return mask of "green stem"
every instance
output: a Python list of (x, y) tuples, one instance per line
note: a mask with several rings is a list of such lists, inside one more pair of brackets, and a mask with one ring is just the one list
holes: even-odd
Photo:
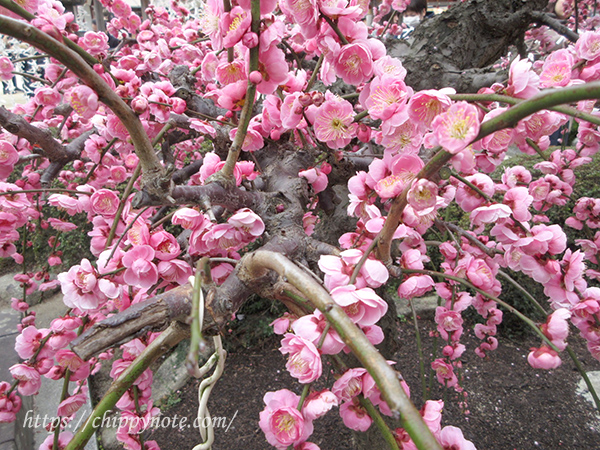
[[(60, 399), (59, 404), (63, 402), (68, 396), (68, 388), (70, 380), (71, 375), (71, 371), (68, 369), (66, 369), (64, 378), (62, 391)], [(59, 450), (59, 437), (61, 429), (60, 424), (61, 420), (59, 420), (59, 423), (54, 431), (53, 445), (52, 450)]]
[(361, 393), (358, 398), (361, 405), (367, 412), (372, 419), (375, 424), (379, 429), (382, 436), (392, 450), (400, 450), (397, 442), (394, 435), (385, 421), (379, 412), (375, 407), (370, 400), (366, 399)]
[(141, 173), (141, 165), (138, 165), (134, 170), (125, 189), (123, 193), (122, 199), (117, 209), (105, 246), (105, 250), (110, 247), (115, 236), (119, 222), (120, 222), (122, 213), (124, 209), (126, 201), (129, 196), (133, 190), (135, 183), (139, 177)]
[(330, 26), (334, 31), (339, 38), (343, 46), (344, 45), (350, 44), (346, 38), (341, 31), (337, 25), (338, 24), (331, 19), (331, 18), (324, 14), (321, 14), (321, 16)]
[[(504, 95), (496, 94), (455, 94), (448, 97), (455, 101), (461, 101), (461, 100), (473, 102), (496, 102), (505, 103), (511, 105), (515, 105), (523, 102), (524, 100)], [(600, 125), (600, 117), (588, 113), (566, 105), (561, 105), (548, 108), (548, 109), (568, 115), (572, 117), (584, 120), (597, 125)]]
[(369, 341), (361, 330), (356, 327), (340, 306), (336, 304), (327, 291), (311, 276), (305, 272), (280, 253), (263, 250), (259, 250), (244, 256), (242, 266), (244, 270), (239, 271), (243, 278), (254, 279), (263, 275), (269, 270), (273, 270), (294, 286), (320, 310), (338, 333), (341, 338), (371, 375), (379, 388), (394, 417), (400, 419), (401, 426), (406, 430), (420, 450), (441, 450), (440, 446), (418, 411), (404, 391), (399, 381), (399, 374), (390, 366), (382, 355)]
[(573, 350), (569, 345), (566, 349), (568, 353), (585, 382), (588, 389), (593, 398), (596, 407), (600, 412), (600, 399), (597, 394), (595, 389), (586, 372), (582, 366)]
[(433, 277), (444, 278), (461, 283), (465, 286), (472, 289), (489, 299), (503, 306), (518, 317), (536, 332), (549, 347), (558, 352), (560, 351), (545, 335), (539, 327), (534, 322), (511, 305), (479, 288), (476, 287), (465, 279), (440, 272), (428, 270), (408, 269), (404, 269), (402, 273), (412, 273), (425, 274)]
[(526, 137), (526, 141), (529, 146), (534, 149), (534, 150), (543, 160), (547, 161), (550, 159), (546, 156), (545, 156), (541, 149), (537, 144), (536, 142), (531, 139), (532, 138)]
[(78, 431), (64, 450), (82, 450), (96, 430), (102, 425), (102, 419), (109, 410), (113, 409), (116, 403), (133, 384), (136, 380), (154, 361), (178, 343), (187, 336), (187, 332), (183, 326), (177, 322), (173, 322), (163, 333), (144, 349), (144, 351), (133, 361), (131, 365), (124, 370), (117, 380), (114, 381), (104, 396), (96, 406), (84, 424)]
[[(247, 133), (249, 123), (253, 114), (253, 109), (256, 93), (256, 85), (248, 80), (246, 95), (240, 118), (240, 122), (238, 126), (234, 140), (230, 148), (224, 165), (221, 171), (221, 175), (227, 180), (232, 180), (235, 166), (241, 152), (242, 146)], [(251, 31), (260, 36), (260, 0), (251, 0), (251, 7), (252, 20), (251, 24)], [(259, 69), (259, 44), (253, 48), (249, 50), (250, 56), (248, 74)]]
[(305, 92), (309, 92), (316, 81), (318, 73), (323, 62), (324, 58), (324, 53), (321, 53), (321, 54), (314, 69), (308, 82), (306, 87)]
[(411, 308), (413, 319), (417, 349), (419, 357), (419, 369), (420, 373), (421, 383), (423, 394), (423, 401), (426, 401), (428, 398), (427, 386), (425, 374), (424, 353), (423, 353), (421, 337), (419, 327), (418, 320), (413, 300), (408, 300)]

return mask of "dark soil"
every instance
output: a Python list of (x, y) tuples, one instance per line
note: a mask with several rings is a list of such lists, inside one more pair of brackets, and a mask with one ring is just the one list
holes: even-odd
[[(580, 377), (568, 355), (564, 352), (562, 366), (552, 371), (533, 370), (525, 360), (531, 346), (539, 346), (539, 339), (528, 337), (513, 339), (500, 336), (500, 347), (483, 360), (472, 353), (480, 341), (471, 333), (465, 333), (462, 342), (468, 347), (462, 358), (464, 364), (462, 385), (468, 393), (468, 416), (457, 407), (457, 395), (451, 388), (445, 392), (434, 382), (432, 398), (447, 400), (443, 416), (443, 425), (459, 426), (479, 450), (534, 449), (600, 449), (600, 418), (592, 404), (575, 393)], [(266, 391), (287, 388), (300, 394), (301, 388), (285, 371), (285, 358), (278, 350), (278, 340), (270, 339), (263, 343), (262, 349), (247, 349), (231, 353), (227, 359), (225, 373), (214, 389), (209, 404), (212, 417), (226, 417), (229, 430), (216, 428), (214, 450), (250, 449), (271, 449), (258, 425), (259, 412), (264, 408), (263, 397)], [(409, 323), (404, 323), (399, 330), (400, 351), (396, 355), (397, 366), (410, 386), (413, 400), (418, 407), (422, 406), (417, 353), (414, 330)], [(315, 422), (315, 432), (310, 440), (324, 450), (334, 449), (339, 450), (354, 449), (353, 433), (344, 426), (336, 409)], [(156, 439), (162, 449), (191, 448), (200, 442), (198, 430), (188, 427), (181, 429), (165, 428), (154, 430), (148, 439)], [(164, 416), (184, 415), (191, 421), (196, 417), (198, 381), (192, 380), (180, 393), (180, 402), (163, 412)], [(569, 340), (586, 371), (600, 370), (600, 363), (590, 356), (580, 339), (573, 337)], [(433, 325), (425, 321), (422, 329), (426, 350), (433, 340), (426, 336)]]

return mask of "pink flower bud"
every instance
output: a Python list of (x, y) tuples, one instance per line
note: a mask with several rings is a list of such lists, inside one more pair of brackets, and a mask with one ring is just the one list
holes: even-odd
[(257, 46), (259, 40), (257, 34), (253, 32), (247, 32), (242, 38), (242, 43), (248, 48), (253, 48)]
[(255, 70), (249, 74), (249, 80), (254, 84), (258, 84), (262, 82), (263, 80), (262, 74), (258, 71)]
[(147, 99), (141, 96), (138, 96), (133, 99), (131, 103), (131, 107), (136, 114), (141, 114), (145, 112), (146, 111), (148, 107), (148, 103)]
[(371, 128), (365, 124), (363, 123), (359, 123), (358, 125), (357, 132), (357, 136), (360, 141), (364, 143), (366, 143), (370, 141), (371, 135)]

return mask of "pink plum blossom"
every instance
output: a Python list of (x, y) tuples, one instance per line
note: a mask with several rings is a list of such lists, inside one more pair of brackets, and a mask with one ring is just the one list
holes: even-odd
[(312, 421), (305, 418), (301, 412), (297, 410), (299, 396), (286, 389), (273, 392), (267, 392), (264, 397), (266, 407), (260, 414), (260, 419), (259, 423), (260, 427), (263, 431), (268, 442), (278, 449), (283, 450), (291, 445), (296, 446), (307, 440), (312, 433), (313, 429)]
[(443, 113), (440, 114), (433, 120), (431, 125), (434, 133), (440, 145), (449, 153), (456, 154), (466, 148), (477, 135), (479, 133), (480, 123), (479, 115), (476, 107), (466, 102), (459, 102), (454, 104)]
[(556, 351), (544, 345), (539, 348), (532, 348), (527, 358), (528, 363), (535, 369), (540, 369), (549, 370), (554, 369), (560, 366), (562, 362)]
[(79, 85), (65, 93), (65, 100), (72, 106), (76, 113), (84, 119), (89, 119), (94, 116), (98, 107), (98, 95), (90, 87), (83, 85)]
[(357, 324), (364, 326), (373, 325), (379, 321), (387, 311), (388, 307), (387, 303), (382, 299), (370, 288), (357, 289), (355, 285), (349, 285), (345, 286), (339, 286), (331, 290), (331, 295), (334, 301), (342, 307), (351, 320)]
[(320, 356), (318, 350), (313, 343), (299, 336), (287, 332), (282, 341), (280, 350), (282, 354), (290, 354), (286, 367), (292, 376), (297, 379), (301, 383), (311, 383), (318, 379), (322, 373), (322, 365)]
[(0, 423), (8, 423), (16, 421), (16, 416), (20, 409), (22, 404), (20, 396), (18, 396), (16, 391), (11, 392), (9, 396), (7, 393), (11, 387), (9, 383), (3, 380), (0, 384)]
[(329, 97), (318, 109), (314, 117), (314, 129), (316, 138), (325, 143), (332, 149), (337, 149), (342, 148), (349, 144), (355, 133), (356, 125), (353, 121), (353, 109), (351, 104), (347, 101), (330, 95)]
[(72, 266), (67, 273), (60, 273), (57, 277), (61, 284), (61, 289), (64, 296), (63, 300), (66, 305), (72, 308), (77, 308), (81, 310), (94, 310), (101, 306), (101, 303), (106, 300), (106, 296), (101, 292), (96, 271), (89, 261), (84, 258), (79, 265)]
[(156, 266), (152, 261), (155, 256), (155, 251), (150, 245), (139, 245), (134, 247), (123, 255), (122, 262), (123, 266), (127, 268), (123, 276), (126, 283), (139, 286), (143, 288), (148, 288), (157, 282), (158, 278), (158, 270)]

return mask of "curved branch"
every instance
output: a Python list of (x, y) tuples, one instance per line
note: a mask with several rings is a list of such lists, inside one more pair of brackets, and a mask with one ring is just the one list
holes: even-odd
[[(471, 143), (475, 142), (499, 130), (515, 126), (519, 121), (530, 115), (542, 110), (551, 108), (561, 105), (589, 99), (600, 99), (600, 82), (595, 82), (559, 89), (551, 89), (541, 92), (535, 96), (512, 107), (501, 114), (481, 124), (480, 132)], [(410, 186), (409, 184), (399, 196), (394, 199), (383, 228), (364, 255), (365, 259), (373, 248), (377, 246), (377, 258), (390, 267), (391, 259), (390, 252), (393, 235), (401, 219), (402, 213), (407, 204), (407, 194)], [(441, 149), (425, 166), (417, 175), (415, 179), (424, 178), (431, 179), (454, 155)]]
[(322, 312), (355, 355), (374, 378), (385, 400), (392, 411), (400, 419), (402, 426), (406, 429), (418, 448), (440, 449), (439, 444), (423, 420), (419, 412), (410, 401), (399, 382), (399, 374), (387, 363), (385, 359), (370, 342), (359, 328), (353, 323), (340, 306), (335, 303), (328, 292), (308, 274), (283, 255), (279, 253), (261, 250), (243, 256), (239, 266), (243, 266), (238, 275), (242, 281), (246, 280), (250, 283), (257, 278), (262, 278), (270, 271), (274, 271), (293, 285)]
[[(104, 80), (81, 56), (66, 46), (34, 27), (23, 22), (0, 15), (0, 29), (3, 33), (14, 37), (32, 45), (60, 61), (98, 94), (100, 100), (110, 108), (128, 130), (141, 165), (146, 183), (163, 175), (164, 170), (152, 147), (150, 140), (138, 117), (123, 100)], [(158, 193), (152, 192), (160, 197), (165, 195), (160, 188)]]

